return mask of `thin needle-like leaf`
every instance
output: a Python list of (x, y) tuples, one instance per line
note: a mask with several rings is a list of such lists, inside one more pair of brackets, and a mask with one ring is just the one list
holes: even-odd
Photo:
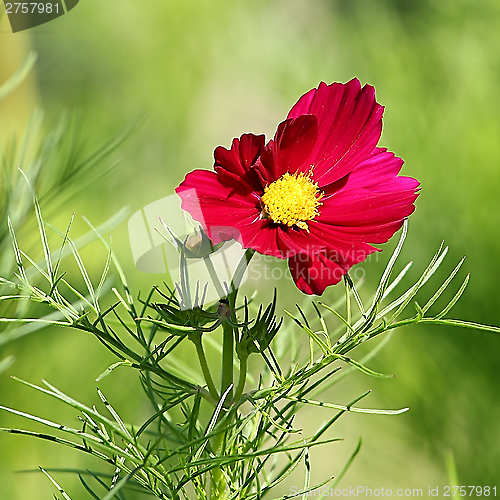
[(18, 87), (26, 78), (31, 71), (37, 59), (37, 52), (30, 51), (19, 69), (4, 83), (0, 87), (0, 101), (6, 97)]
[(409, 303), (421, 287), (430, 279), (442, 262), (448, 251), (448, 246), (441, 252), (442, 248), (442, 244), (437, 253), (436, 253), (428, 266), (417, 282), (401, 296), (390, 304), (377, 314), (376, 319), (384, 317), (387, 313), (400, 306), (398, 310), (394, 313), (392, 318), (395, 319)]
[(371, 306), (368, 315), (369, 315), (376, 309), (379, 303), (382, 299), (386, 290), (387, 286), (389, 280), (396, 261), (400, 253), (407, 235), (408, 225), (408, 219), (405, 219), (403, 225), (402, 231), (397, 245), (385, 269), (376, 292)]
[(360, 436), (358, 443), (358, 444), (353, 453), (346, 463), (344, 467), (338, 476), (337, 476), (332, 484), (331, 488), (333, 488), (338, 484), (349, 468), (357, 455), (361, 449), (362, 441), (361, 437)]
[(325, 356), (331, 354), (331, 349), (325, 341), (297, 318), (287, 310), (284, 310), (285, 314), (291, 317), (298, 325), (302, 329), (307, 333), (314, 342), (318, 345)]
[(457, 265), (450, 275), (436, 292), (422, 308), (422, 312), (425, 314), (429, 309), (442, 294), (447, 287), (458, 272), (462, 265), (466, 257), (464, 256), (461, 260)]
[(62, 488), (51, 476), (46, 470), (40, 467), (40, 469), (48, 478), (52, 483), (58, 490), (65, 500), (71, 500), (71, 499), (65, 492)]
[(12, 239), (15, 257), (20, 277), (24, 284), (28, 284), (28, 278), (27, 278), (23, 262), (22, 263), (21, 255), (17, 241), (15, 233), (10, 217), (7, 217), (8, 226)]
[(305, 399), (303, 398), (297, 398), (290, 396), (285, 396), (285, 399), (319, 407), (331, 408), (339, 410), (348, 411), (358, 413), (365, 413), (387, 415), (398, 415), (405, 412), (409, 410), (409, 408), (404, 408), (396, 410), (371, 409), (352, 407), (348, 406)]
[(107, 250), (111, 252), (112, 259), (114, 263), (125, 291), (128, 305), (129, 305), (128, 309), (132, 311), (133, 314), (136, 314), (135, 309), (135, 304), (124, 272), (115, 254), (96, 228), (91, 224), (89, 220), (83, 217), (84, 220), (94, 232), (101, 241)]
[(382, 299), (382, 300), (386, 298), (394, 289), (400, 282), (407, 273), (408, 271), (411, 267), (413, 263), (411, 260), (386, 289), (383, 294)]
[(39, 230), (40, 234), (40, 237), (44, 254), (45, 262), (48, 272), (49, 280), (52, 288), (55, 279), (51, 257), (51, 253), (45, 229), (45, 223), (44, 223), (39, 203), (36, 194), (32, 185), (25, 173), (19, 167), (18, 171), (19, 170), (25, 179), (32, 194), (33, 202)]
[(439, 314), (435, 316), (436, 319), (440, 319), (446, 315), (453, 307), (460, 298), (464, 292), (466, 288), (470, 278), (470, 274), (468, 274), (465, 279), (460, 288), (456, 294), (448, 304)]
[(308, 492), (310, 485), (311, 472), (311, 468), (308, 449), (306, 447), (305, 450), (304, 459), (305, 471), (304, 492), (302, 499), (303, 500), (307, 500)]
[(354, 333), (354, 329), (353, 328), (345, 318), (339, 313), (329, 306), (325, 304), (322, 302), (318, 302), (319, 306), (320, 305), (332, 313), (346, 326), (348, 330)]
[(110, 500), (114, 497), (118, 495), (117, 494), (134, 476), (139, 469), (141, 467), (138, 467), (129, 473), (124, 477), (113, 487), (110, 490), (102, 499), (103, 500)]
[[(231, 384), (222, 395), (216, 407), (212, 416), (209, 424), (205, 432), (205, 436), (209, 435), (213, 430), (219, 418), (220, 413), (222, 410), (225, 401), (228, 395), (233, 389), (233, 385)], [(208, 443), (208, 439), (206, 439), (198, 449), (194, 455), (194, 461), (198, 460), (202, 453)]]
[(8, 369), (15, 361), (15, 357), (12, 355), (7, 356), (7, 357), (0, 361), (0, 374)]

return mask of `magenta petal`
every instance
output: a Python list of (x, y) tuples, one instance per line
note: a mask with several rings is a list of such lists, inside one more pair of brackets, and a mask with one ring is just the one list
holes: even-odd
[(302, 230), (288, 227), (283, 227), (268, 220), (262, 219), (252, 224), (252, 228), (240, 228), (242, 235), (241, 242), (244, 247), (253, 249), (263, 254), (283, 259), (288, 258), (299, 253), (304, 253), (317, 252), (325, 248), (324, 243)]
[(299, 169), (306, 171), (310, 170), (310, 166), (307, 161), (315, 145), (318, 132), (317, 120), (315, 116), (311, 115), (303, 115), (293, 119), (288, 119), (280, 124), (273, 140), (270, 141), (262, 151), (261, 162), (263, 163), (255, 165), (262, 177), (266, 179), (269, 183), (279, 178), (287, 172), (294, 174)]
[(315, 92), (309, 92), (302, 97), (289, 113), (288, 118), (295, 118), (304, 113), (316, 115), (318, 120), (318, 137), (311, 155), (308, 159), (308, 163), (314, 165), (314, 178), (321, 186), (333, 183), (347, 174), (360, 162), (366, 159), (376, 146), (381, 134), (383, 107), (376, 103), (374, 88), (368, 85), (362, 88), (358, 80), (354, 79), (344, 85), (338, 84), (326, 85), (323, 81)]
[(420, 183), (414, 179), (407, 177), (397, 177), (403, 165), (403, 160), (397, 157), (392, 153), (383, 148), (375, 148), (371, 155), (357, 166), (350, 174), (348, 183), (345, 189), (352, 190), (360, 188), (366, 188), (379, 191), (387, 191), (403, 189), (415, 190)]
[[(224, 206), (230, 207), (232, 211), (241, 208), (247, 209), (254, 208), (260, 203), (260, 197), (255, 193), (250, 195), (244, 196), (234, 192), (232, 188), (224, 185), (219, 182), (219, 176), (214, 172), (203, 170), (194, 170), (186, 175), (185, 179), (176, 189), (177, 194), (179, 194), (183, 200), (192, 199), (192, 192), (189, 196), (182, 194), (186, 191), (191, 190), (196, 190), (197, 201), (204, 203), (216, 203), (219, 207)], [(229, 210), (223, 215), (230, 215)]]
[(243, 228), (241, 243), (246, 248), (251, 248), (262, 254), (280, 257), (282, 254), (281, 246), (278, 238), (278, 232), (276, 229), (275, 225), (266, 220), (260, 220), (251, 227)]
[(326, 251), (311, 255), (305, 254), (297, 254), (289, 259), (289, 268), (292, 276), (298, 288), (303, 292), (310, 295), (314, 294), (318, 295), (322, 295), (326, 287), (336, 284), (340, 281), (347, 270), (334, 261), (328, 258)]
[(345, 186), (349, 180), (350, 174), (348, 174), (341, 178), (336, 181), (329, 184), (321, 187), (321, 190), (323, 194), (323, 196), (328, 196), (334, 194)]
[[(243, 196), (232, 189), (220, 183), (216, 173), (202, 170), (196, 170), (188, 174), (176, 191), (182, 200), (182, 208), (190, 213), (193, 218), (199, 222), (215, 243), (229, 239), (218, 234), (235, 235), (248, 226), (253, 226), (253, 222), (260, 217), (260, 197), (256, 194)], [(217, 232), (213, 232), (213, 228), (217, 228)]]
[[(311, 106), (312, 101), (319, 90), (314, 88), (309, 91), (300, 97), (296, 104), (292, 108), (288, 114), (288, 118), (295, 118), (301, 115), (308, 114)], [(335, 85), (340, 86), (343, 84), (338, 83), (332, 84), (333, 87)], [(323, 82), (321, 82), (319, 87), (327, 85)]]
[[(328, 248), (339, 249), (343, 252), (343, 255), (355, 255), (357, 258), (355, 263), (360, 262), (368, 255), (378, 250), (372, 244), (381, 244), (387, 242), (397, 230), (399, 230), (405, 219), (385, 224), (378, 224), (355, 227), (337, 226), (318, 222), (310, 225), (311, 230), (311, 234), (326, 241)], [(370, 245), (367, 241), (371, 241)]]
[(382, 224), (403, 219), (414, 211), (413, 203), (418, 196), (413, 189), (401, 191), (380, 192), (364, 189), (352, 190), (354, 191), (341, 190), (326, 200), (321, 208), (320, 216), (316, 218), (317, 221), (340, 226), (363, 226), (377, 223)]
[[(314, 221), (309, 224), (311, 237), (323, 242), (324, 247), (329, 251), (336, 262), (343, 266), (349, 267), (365, 260), (367, 256), (379, 250), (367, 242), (367, 239), (373, 243), (378, 243), (376, 236), (378, 233), (374, 231), (374, 236), (370, 239), (372, 235), (367, 228), (365, 233), (353, 231), (352, 228), (345, 228)], [(397, 227), (391, 227), (392, 231), (391, 236), (399, 228), (401, 224)], [(379, 230), (380, 226), (375, 228)]]
[(245, 191), (245, 189), (258, 190), (262, 188), (258, 177), (251, 168), (259, 157), (265, 142), (265, 135), (256, 136), (252, 134), (245, 134), (238, 138), (234, 138), (230, 150), (221, 146), (217, 147), (214, 152), (215, 164), (215, 169), (219, 175), (220, 182), (241, 191)]
[(246, 173), (255, 162), (260, 154), (265, 141), (265, 135), (256, 136), (252, 134), (245, 134), (238, 138), (233, 139), (231, 149), (229, 150), (221, 146), (217, 147), (214, 152), (215, 161), (215, 165), (223, 168), (235, 174), (242, 176)]
[(324, 237), (339, 238), (346, 241), (359, 240), (371, 243), (384, 243), (400, 228), (404, 219), (414, 211), (414, 202), (418, 195), (419, 182), (412, 178), (397, 176), (404, 162), (385, 149), (376, 148), (367, 160), (362, 162), (351, 172), (345, 185), (329, 196), (326, 196), (320, 209), (320, 214), (316, 219), (315, 231), (322, 231)]

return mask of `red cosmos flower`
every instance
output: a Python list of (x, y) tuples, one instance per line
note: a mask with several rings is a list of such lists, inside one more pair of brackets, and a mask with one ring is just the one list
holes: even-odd
[(260, 253), (288, 259), (291, 273), (299, 289), (308, 294), (322, 294), (327, 286), (338, 283), (351, 266), (365, 260), (369, 254), (379, 250), (371, 245), (384, 243), (401, 227), (404, 220), (413, 212), (419, 184), (415, 179), (398, 175), (404, 161), (377, 145), (381, 134), (383, 107), (376, 102), (374, 88), (369, 85), (362, 87), (356, 78), (345, 84), (320, 85), (302, 96), (279, 126), (273, 139), (266, 144), (264, 135), (245, 134), (233, 141), (230, 150), (220, 146), (214, 151), (215, 171), (196, 170), (188, 174), (176, 191), (182, 199), (182, 207), (205, 226), (206, 231), (215, 243), (236, 237), (245, 248), (252, 248)]

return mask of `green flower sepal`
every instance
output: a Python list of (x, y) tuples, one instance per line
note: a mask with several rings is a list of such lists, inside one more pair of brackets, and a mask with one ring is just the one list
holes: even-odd
[(275, 314), (277, 297), (275, 288), (274, 297), (272, 303), (268, 305), (264, 312), (262, 305), (259, 308), (258, 314), (251, 327), (249, 326), (251, 322), (248, 321), (248, 306), (246, 298), (244, 307), (245, 311), (245, 318), (241, 332), (241, 336), (236, 346), (236, 351), (240, 359), (248, 357), (251, 353), (261, 353), (267, 349), (282, 325), (283, 317), (278, 322)]

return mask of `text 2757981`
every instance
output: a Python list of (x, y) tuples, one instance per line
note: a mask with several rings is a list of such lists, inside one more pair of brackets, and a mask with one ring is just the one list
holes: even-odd
[(10, 14), (15, 13), (20, 13), (29, 14), (38, 13), (40, 14), (45, 13), (50, 14), (54, 12), (59, 14), (59, 4), (57, 3), (51, 4), (53, 3), (29, 2), (31, 3), (26, 2), (20, 3), (6, 3), (6, 13)]

